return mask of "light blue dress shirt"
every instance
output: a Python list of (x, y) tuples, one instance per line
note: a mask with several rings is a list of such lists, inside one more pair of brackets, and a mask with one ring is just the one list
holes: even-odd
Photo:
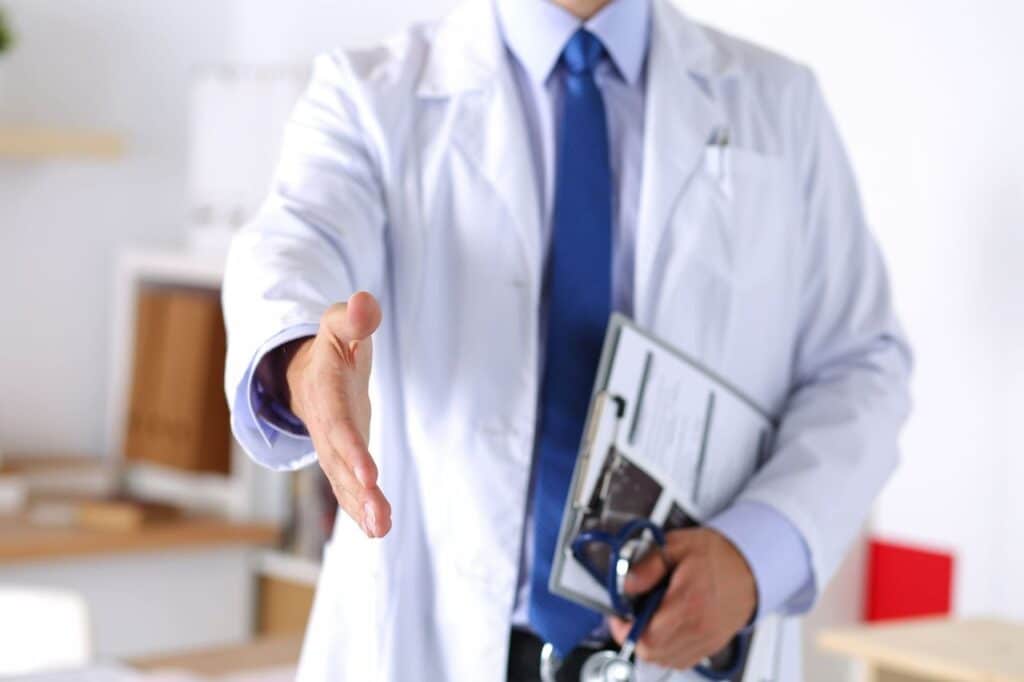
[[(649, 0), (615, 0), (584, 24), (586, 28), (600, 38), (609, 56), (594, 74), (606, 103), (613, 191), (613, 308), (631, 316), (634, 274), (634, 245), (640, 197), (645, 105), (645, 62), (649, 40), (651, 11)], [(494, 0), (501, 30), (521, 98), (542, 201), (544, 244), (550, 243), (554, 189), (555, 154), (562, 92), (559, 56), (567, 40), (583, 23), (564, 9), (546, 0)], [(732, 506), (706, 523), (733, 542), (750, 565), (758, 589), (758, 615), (776, 612), (797, 612), (806, 608), (814, 593), (810, 556), (804, 540), (791, 522), (771, 506), (755, 502), (745, 502)], [(269, 397), (277, 393), (261, 385), (254, 370), (270, 351), (293, 339), (316, 334), (316, 325), (294, 325), (268, 340), (255, 355), (243, 384), (248, 386), (249, 413), (269, 445), (281, 437), (309, 441), (300, 421)], [(523, 537), (519, 584), (512, 621), (513, 625), (528, 627), (529, 580), (528, 567), (532, 565), (532, 537)]]

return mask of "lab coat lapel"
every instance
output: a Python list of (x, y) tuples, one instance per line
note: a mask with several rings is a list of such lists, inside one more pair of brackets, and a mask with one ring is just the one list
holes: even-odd
[[(535, 292), (539, 291), (541, 265), (540, 246), (542, 208), (538, 196), (538, 181), (530, 154), (530, 144), (518, 93), (507, 69), (502, 69), (489, 92), (482, 93), (478, 100), (467, 106), (460, 117), (455, 143), (472, 159), (488, 182), (501, 198), (519, 235), (528, 267), (532, 288)], [(496, 218), (495, 224), (481, 227), (500, 230), (503, 222)]]
[(665, 0), (656, 0), (653, 5), (651, 44), (648, 58), (643, 177), (636, 249), (634, 314), (640, 324), (651, 325), (660, 280), (658, 261), (663, 234), (675, 208), (704, 159), (707, 144), (716, 130), (724, 126), (726, 118), (714, 95), (718, 79), (728, 71), (729, 64), (717, 63), (713, 47), (701, 28), (689, 21)]
[[(525, 256), (533, 292), (539, 296), (541, 265), (541, 229), (542, 209), (539, 199), (538, 179), (533, 164), (522, 104), (507, 59), (491, 1), (476, 0), (465, 3), (444, 21), (434, 42), (435, 47), (420, 83), (420, 97), (451, 98), (457, 112), (451, 135), (453, 145), (467, 157), (501, 199), (512, 220)], [(496, 216), (493, 224), (481, 225), (479, 229), (502, 229), (505, 223)]]

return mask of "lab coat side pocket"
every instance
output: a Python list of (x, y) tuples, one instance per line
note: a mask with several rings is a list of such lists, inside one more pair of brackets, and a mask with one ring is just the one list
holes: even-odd
[[(346, 527), (336, 528), (334, 538), (324, 548), (322, 565), (296, 679), (301, 680), (351, 679), (372, 680), (382, 667), (379, 663), (379, 615), (374, 552), (368, 547), (359, 547), (358, 532), (350, 533)], [(357, 531), (347, 518), (339, 516), (338, 524), (349, 524)], [(363, 537), (363, 545), (370, 543)]]
[(462, 578), (479, 582), (501, 592), (510, 590), (517, 576), (519, 547), (523, 529), (523, 505), (529, 480), (529, 441), (524, 433), (507, 420), (496, 418), (476, 423), (470, 431), (467, 444), (445, 459), (445, 485), (448, 525), (451, 536), (451, 550), (455, 565)]

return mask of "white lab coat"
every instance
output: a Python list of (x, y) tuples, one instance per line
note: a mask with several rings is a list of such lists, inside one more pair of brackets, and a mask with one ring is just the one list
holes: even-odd
[[(223, 288), (230, 344), (226, 383), (237, 435), (255, 459), (282, 469), (312, 460), (281, 455), (285, 436), (271, 449), (255, 429), (245, 397), (247, 370), (260, 347), (285, 329), (315, 324), (326, 306), (364, 288), (380, 297), (385, 315), (374, 344), (372, 450), (393, 509), (393, 531), (384, 540), (369, 540), (343, 516), (328, 548), (300, 666), (301, 679), (496, 682), (503, 680), (534, 438), (540, 363), (538, 317), (544, 254), (541, 208), (520, 102), (489, 1), (473, 0), (435, 25), (414, 27), (382, 47), (323, 56), (287, 131), (280, 168), (270, 198), (258, 218), (235, 238)], [(647, 87), (643, 181), (636, 247), (635, 319), (639, 323), (704, 362), (782, 419), (775, 455), (746, 486), (740, 497), (773, 505), (799, 529), (810, 551), (816, 588), (796, 600), (805, 609), (832, 574), (897, 458), (897, 433), (907, 411), (908, 350), (894, 317), (882, 258), (864, 223), (853, 177), (816, 83), (807, 68), (690, 22), (665, 0), (654, 0)], [(779, 652), (784, 682), (800, 679), (797, 621), (788, 618)], [(725, 151), (707, 143), (720, 130), (729, 130)], [(645, 666), (640, 679), (656, 679)]]

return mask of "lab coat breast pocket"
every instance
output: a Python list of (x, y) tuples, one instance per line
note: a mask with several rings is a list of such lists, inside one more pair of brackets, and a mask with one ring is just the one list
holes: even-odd
[(800, 195), (791, 168), (784, 158), (763, 155), (746, 149), (708, 145), (703, 162), (678, 201), (662, 241), (664, 269), (653, 274), (663, 288), (654, 308), (653, 329), (670, 343), (696, 357), (760, 403), (771, 408), (783, 391), (789, 371), (802, 251)]
[(673, 227), (692, 232), (694, 262), (703, 266), (735, 288), (744, 289), (760, 286), (777, 274), (792, 241), (788, 232), (796, 227), (795, 218), (798, 205), (795, 183), (785, 159), (735, 147), (708, 145), (702, 167), (695, 178), (693, 189), (682, 199)]

